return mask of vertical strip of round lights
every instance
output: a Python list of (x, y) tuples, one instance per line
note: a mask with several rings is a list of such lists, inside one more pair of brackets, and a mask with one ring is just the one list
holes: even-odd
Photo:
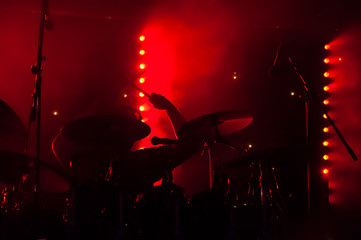
[[(322, 146), (323, 144), (322, 158), (323, 162), (322, 167), (322, 172), (323, 176), (327, 177), (330, 173), (329, 165), (328, 163), (330, 162), (324, 162), (330, 160), (330, 143), (329, 139), (330, 135), (330, 128), (328, 120), (327, 122), (327, 117), (324, 113), (323, 117), (325, 121), (322, 131), (323, 138)], [(331, 59), (329, 56), (330, 46), (331, 45), (327, 44), (323, 48), (328, 52), (326, 53), (327, 57), (323, 59), (323, 63), (327, 65), (326, 68), (327, 69), (323, 74), (324, 79), (322, 86), (322, 92), (324, 92), (320, 95), (323, 96), (322, 104), (324, 104), (327, 108), (330, 104), (330, 99), (329, 101), (330, 91), (330, 82), (332, 78), (332, 74), (329, 63), (332, 63)]]
[[(144, 45), (145, 44), (141, 44), (140, 47), (138, 54), (139, 54), (141, 60), (139, 64), (139, 70), (141, 71), (145, 71), (146, 69), (146, 65), (144, 61), (144, 57), (146, 53), (146, 50), (144, 49)], [(145, 82), (145, 75), (143, 74), (138, 80), (139, 84), (144, 84)], [(146, 39), (145, 35), (140, 35), (139, 37), (139, 41), (142, 43), (144, 43), (144, 42)], [(137, 108), (142, 112), (146, 110), (146, 109), (145, 105), (141, 105)], [(144, 93), (140, 92), (139, 91), (138, 95), (141, 99), (142, 98), (144, 97)]]
[[(325, 96), (322, 103), (324, 104), (328, 111), (330, 111), (331, 107), (334, 106), (333, 98), (330, 98), (331, 94), (335, 92), (336, 88), (336, 84), (335, 81), (339, 78), (338, 71), (339, 67), (336, 65), (340, 64), (343, 59), (336, 54), (334, 41), (329, 44), (326, 44), (324, 47), (327, 56), (323, 60), (323, 62), (326, 66), (327, 72), (326, 70), (323, 74), (324, 79), (322, 89), (322, 96)], [(329, 123), (329, 122), (325, 113), (322, 117), (326, 120), (322, 129), (323, 139), (323, 143), (324, 149), (322, 157), (323, 164), (322, 165), (322, 174), (327, 180), (329, 191), (328, 201), (330, 203), (334, 201), (335, 196), (332, 196), (334, 191), (334, 187), (336, 183), (334, 180), (335, 176), (332, 175), (332, 170), (331, 166), (337, 161), (336, 157), (337, 153), (335, 153), (334, 148), (334, 141), (330, 140), (334, 138), (333, 129)]]

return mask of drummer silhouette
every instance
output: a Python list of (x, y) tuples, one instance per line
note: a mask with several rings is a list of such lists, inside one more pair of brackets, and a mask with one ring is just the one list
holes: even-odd
[[(179, 138), (177, 143), (173, 144), (131, 151), (133, 144), (147, 136), (150, 132), (150, 127), (143, 122), (140, 112), (130, 106), (104, 106), (95, 114), (79, 118), (63, 126), (60, 132), (54, 139), (52, 145), (53, 152), (59, 162), (69, 169), (71, 182), (71, 210), (69, 218), (78, 238), (110, 239), (119, 233), (119, 229), (125, 229), (128, 219), (128, 210), (137, 195), (147, 191), (152, 188), (154, 182), (166, 177), (173, 169), (182, 163), (196, 151), (200, 142), (194, 137), (188, 137), (184, 134)], [(184, 118), (173, 104), (168, 101), (165, 97), (159, 94), (152, 93), (149, 97), (149, 101), (158, 109), (165, 110), (176, 133), (178, 129), (186, 123)]]

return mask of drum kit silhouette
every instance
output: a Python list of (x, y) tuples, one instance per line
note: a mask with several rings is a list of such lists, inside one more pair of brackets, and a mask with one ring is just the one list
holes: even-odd
[[(48, 239), (62, 236), (66, 239), (71, 239), (69, 232), (78, 226), (74, 223), (79, 218), (75, 215), (83, 211), (82, 220), (87, 232), (97, 227), (106, 240), (106, 232), (112, 221), (116, 222), (119, 239), (153, 239), (194, 239), (204, 237), (215, 239), (255, 239), (266, 232), (274, 233), (284, 219), (284, 210), (274, 166), (266, 153), (255, 152), (250, 149), (242, 149), (227, 142), (225, 136), (238, 132), (251, 124), (253, 117), (238, 111), (222, 111), (201, 116), (185, 123), (178, 131), (178, 136), (185, 136), (198, 139), (206, 146), (209, 162), (209, 190), (203, 191), (189, 198), (183, 189), (174, 183), (172, 173), (174, 167), (162, 166), (166, 170), (161, 185), (133, 195), (127, 195), (127, 190), (133, 188), (132, 184), (138, 180), (124, 182), (135, 176), (120, 177), (116, 175), (113, 157), (119, 158), (119, 151), (115, 154), (111, 151), (112, 147), (132, 143), (145, 137), (150, 133), (150, 127), (138, 118), (126, 118), (116, 115), (85, 117), (65, 124), (53, 142), (53, 153), (58, 160), (69, 167), (64, 170), (41, 163), (46, 167), (67, 179), (72, 188), (67, 194), (62, 207), (62, 213), (57, 217), (63, 226), (59, 228), (51, 227), (50, 233), (45, 231)], [(41, 219), (42, 215), (28, 209), (37, 204), (23, 196), (23, 192), (31, 192), (34, 182), (28, 183), (29, 179), (34, 179), (34, 159), (24, 154), (14, 147), (18, 142), (22, 144), (26, 137), (26, 133), (20, 119), (8, 105), (1, 101), (0, 112), (0, 137), (2, 145), (0, 151), (1, 217), (0, 228), (4, 239), (11, 238), (18, 229), (26, 233), (30, 219)], [(108, 150), (107, 156), (86, 157), (77, 168), (76, 160), (58, 156), (69, 156), (67, 152), (56, 146), (58, 138), (65, 138), (74, 145), (81, 145), (91, 149), (99, 148), (102, 155)], [(229, 179), (224, 172), (226, 168), (247, 168), (249, 171), (247, 195), (246, 199), (241, 199), (229, 189)], [(213, 155), (214, 146), (220, 143), (241, 152), (242, 157), (222, 165)], [(137, 172), (137, 168), (121, 170), (130, 175)], [(95, 194), (78, 194), (86, 189)], [(157, 171), (151, 166), (148, 171)], [(74, 235), (73, 239), (83, 239)], [(96, 199), (96, 204), (89, 203)], [(110, 181), (111, 177), (118, 181)], [(171, 142), (172, 146), (179, 143)], [(61, 235), (58, 231), (65, 231)], [(93, 208), (98, 209), (96, 214)], [(75, 196), (81, 196), (74, 200)]]

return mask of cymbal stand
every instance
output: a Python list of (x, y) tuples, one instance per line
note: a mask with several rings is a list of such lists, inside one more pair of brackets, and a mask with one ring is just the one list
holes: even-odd
[(214, 127), (214, 133), (212, 134), (212, 138), (205, 142), (205, 148), (207, 148), (208, 158), (209, 173), (209, 177), (210, 189), (215, 189), (222, 190), (224, 194), (229, 192), (228, 185), (228, 179), (224, 179), (224, 177), (221, 170), (221, 164), (215, 155), (215, 151), (214, 146), (219, 142), (223, 142), (233, 148), (236, 148), (231, 145), (222, 140), (224, 140), (221, 136), (219, 132), (218, 125), (220, 122), (216, 117), (211, 120), (211, 125), (215, 126)]
[[(42, 75), (41, 77), (42, 69), (42, 62), (45, 61), (42, 50), (43, 50), (44, 30), (50, 26), (48, 15), (48, 6), (49, 0), (41, 0), (41, 11), (40, 18), (39, 35), (38, 42), (37, 59), (36, 64), (31, 67), (32, 74), (35, 75), (35, 85), (32, 98), (32, 103), (30, 112), (30, 116), (28, 134), (30, 133), (30, 129), (31, 123), (37, 121), (36, 130), (36, 150), (35, 173), (35, 184), (34, 188), (35, 192), (35, 206), (37, 210), (40, 206), (39, 205), (39, 195), (38, 191), (39, 179), (40, 157), (41, 130), (41, 91)], [(38, 219), (37, 213), (34, 219)]]
[[(295, 65), (289, 56), (288, 59), (292, 66), (294, 71), (297, 75), (303, 87), (304, 92), (302, 96), (305, 102), (305, 120), (306, 130), (305, 134), (306, 138), (306, 151), (308, 154), (309, 148), (309, 104), (311, 97), (317, 104), (317, 105), (324, 114), (337, 134), (340, 139), (351, 157), (355, 161), (359, 160), (356, 155), (352, 149), (346, 141), (337, 127), (332, 119), (329, 115), (326, 109), (318, 95), (310, 89), (305, 80), (299, 72)], [(307, 205), (308, 215), (310, 215), (310, 165), (309, 159), (307, 156), (307, 201), (308, 201)]]

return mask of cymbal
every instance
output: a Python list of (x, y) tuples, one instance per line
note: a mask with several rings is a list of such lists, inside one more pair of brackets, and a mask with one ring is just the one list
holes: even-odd
[(204, 138), (209, 140), (215, 138), (219, 133), (219, 136), (226, 136), (237, 132), (245, 128), (250, 125), (253, 120), (252, 116), (239, 111), (222, 111), (220, 112), (210, 113), (189, 121), (181, 127), (178, 131), (178, 136), (194, 136), (196, 135)]
[(18, 153), (9, 151), (0, 151), (0, 182), (2, 182), (8, 184), (16, 184), (20, 181), (23, 174), (28, 173), (31, 162), (31, 158), (23, 154)]
[(26, 129), (18, 115), (3, 101), (0, 98), (0, 150), (19, 151), (23, 151), (25, 147), (26, 139)]
[(150, 132), (150, 127), (139, 120), (133, 118), (120, 115), (99, 115), (97, 116), (91, 116), (78, 119), (64, 125), (61, 130), (61, 135), (68, 139), (72, 140), (79, 143), (88, 144), (96, 144), (106, 146), (118, 145), (127, 142), (131, 141), (131, 142), (139, 140), (147, 136)]

